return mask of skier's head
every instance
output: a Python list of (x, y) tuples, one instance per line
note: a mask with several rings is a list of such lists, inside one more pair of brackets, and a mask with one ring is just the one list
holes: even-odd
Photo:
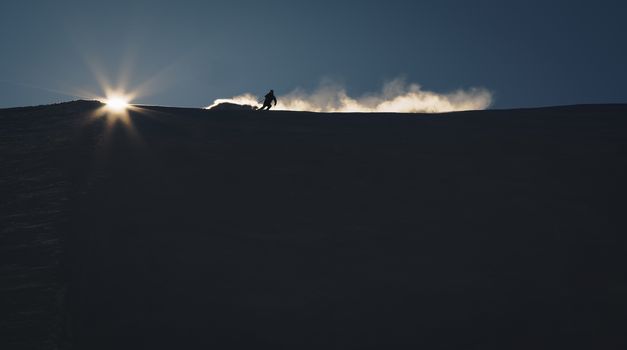
[(273, 94), (274, 94), (274, 92), (271, 88), (270, 93)]

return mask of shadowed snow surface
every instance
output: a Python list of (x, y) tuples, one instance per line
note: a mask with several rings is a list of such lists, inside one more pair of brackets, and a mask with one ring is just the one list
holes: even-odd
[(131, 114), (134, 133), (119, 124), (110, 130), (102, 119), (90, 122), (89, 115), (100, 105), (83, 101), (60, 105), (0, 110), (2, 161), (2, 311), (2, 349), (72, 347), (76, 349), (163, 349), (188, 348), (251, 349), (478, 348), (487, 349), (624, 348), (626, 344), (627, 293), (624, 202), (627, 192), (627, 107), (619, 104), (519, 110), (466, 112), (436, 115), (357, 114), (233, 111), (148, 107)]

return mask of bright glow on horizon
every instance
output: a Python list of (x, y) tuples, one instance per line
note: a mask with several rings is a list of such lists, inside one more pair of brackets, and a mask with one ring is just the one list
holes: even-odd
[(127, 55), (119, 65), (119, 71), (116, 79), (112, 79), (112, 75), (105, 72), (101, 65), (98, 57), (85, 57), (85, 61), (99, 86), (99, 94), (92, 91), (78, 90), (74, 95), (87, 99), (100, 101), (102, 105), (92, 111), (85, 123), (104, 122), (105, 128), (103, 140), (105, 144), (109, 142), (111, 133), (116, 129), (124, 130), (131, 139), (139, 145), (143, 144), (141, 136), (135, 126), (133, 120), (146, 113), (144, 108), (135, 104), (137, 100), (154, 92), (158, 88), (162, 88), (167, 85), (168, 80), (166, 79), (168, 70), (158, 72), (147, 80), (131, 85), (133, 63), (131, 57)]
[(114, 95), (109, 97), (108, 97), (103, 101), (106, 105), (107, 109), (108, 109), (113, 112), (118, 113), (125, 111), (130, 106), (129, 103), (129, 98), (122, 95)]
[(104, 104), (103, 106), (94, 111), (92, 117), (95, 119), (104, 118), (109, 128), (111, 128), (116, 124), (120, 123), (128, 129), (132, 131), (133, 128), (130, 111), (141, 112), (141, 108), (135, 106), (130, 103), (137, 96), (137, 92), (125, 92), (124, 88), (113, 89), (107, 86), (102, 87), (105, 97), (96, 97), (97, 100)]

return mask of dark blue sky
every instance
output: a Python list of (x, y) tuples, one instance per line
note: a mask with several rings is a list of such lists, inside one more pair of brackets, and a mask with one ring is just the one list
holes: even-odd
[(460, 88), (485, 87), (494, 93), (494, 108), (503, 108), (584, 103), (627, 102), (627, 1), (411, 1), (405, 0), (363, 1), (252, 1), (248, 0), (212, 1), (24, 1), (0, 2), (0, 107), (41, 104), (76, 99), (59, 92), (87, 91), (100, 92), (93, 71), (101, 71), (114, 82), (120, 74), (126, 76), (131, 88), (143, 84), (150, 89), (150, 94), (139, 99), (139, 103), (181, 106), (206, 106), (216, 98), (233, 96), (245, 92), (261, 94), (273, 87), (278, 95), (296, 88), (314, 89), (324, 77), (343, 83), (351, 96), (379, 90), (384, 81), (402, 77), (431, 91), (446, 92)]

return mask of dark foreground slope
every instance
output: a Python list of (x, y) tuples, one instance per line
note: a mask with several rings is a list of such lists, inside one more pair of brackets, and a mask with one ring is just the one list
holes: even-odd
[(77, 349), (254, 349), (547, 348), (625, 348), (627, 316), (627, 247), (625, 213), (627, 162), (627, 105), (583, 106), (507, 111), (467, 112), (441, 115), (321, 114), (277, 112), (227, 112), (149, 107), (131, 116), (134, 131), (119, 124), (108, 131), (104, 120), (87, 123), (88, 114), (99, 106), (89, 102), (78, 102), (56, 106), (1, 111), (3, 171), (2, 292), (6, 341), (17, 348), (50, 342)]

